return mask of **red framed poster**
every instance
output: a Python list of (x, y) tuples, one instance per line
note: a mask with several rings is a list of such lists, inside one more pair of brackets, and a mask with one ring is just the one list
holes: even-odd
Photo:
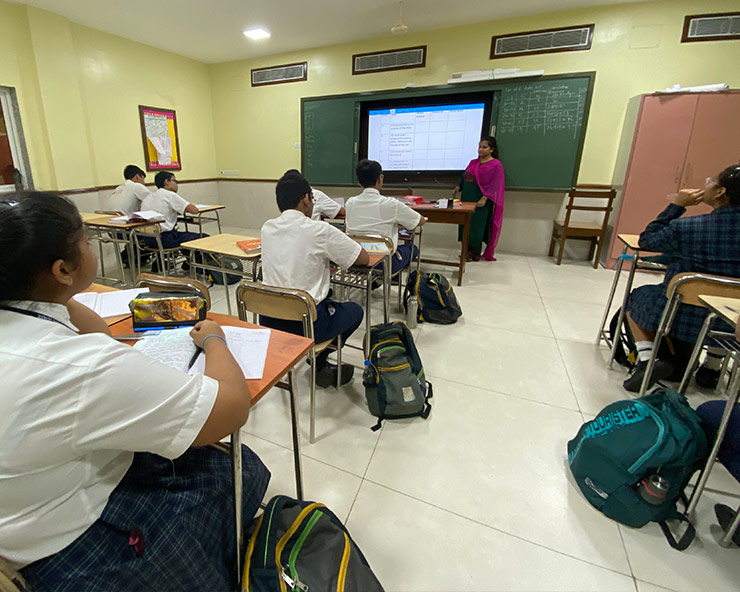
[(174, 110), (139, 105), (139, 111), (146, 170), (150, 171), (169, 170), (181, 170), (181, 160), (176, 118), (176, 114)]

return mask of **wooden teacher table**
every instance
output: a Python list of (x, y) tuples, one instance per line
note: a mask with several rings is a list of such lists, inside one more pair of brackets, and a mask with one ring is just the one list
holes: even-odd
[(422, 215), (428, 218), (429, 223), (437, 223), (463, 225), (463, 231), (459, 263), (430, 259), (421, 259), (421, 263), (429, 263), (433, 264), (458, 267), (458, 280), (457, 285), (461, 287), (465, 267), (470, 229), (470, 225), (471, 217), (476, 208), (476, 204), (472, 202), (457, 202), (453, 208), (438, 208), (436, 204), (426, 203), (411, 205), (409, 206)]

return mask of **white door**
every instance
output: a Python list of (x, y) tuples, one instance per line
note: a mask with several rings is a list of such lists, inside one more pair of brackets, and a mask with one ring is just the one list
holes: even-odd
[(28, 157), (26, 149), (15, 92), (13, 88), (0, 86), (0, 193), (14, 191), (18, 189), (32, 189), (33, 185)]

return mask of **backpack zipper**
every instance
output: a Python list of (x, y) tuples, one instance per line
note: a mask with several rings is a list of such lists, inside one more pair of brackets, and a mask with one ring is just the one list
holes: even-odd
[(341, 562), (338, 576), (337, 587), (337, 592), (344, 592), (346, 576), (349, 561), (350, 557), (351, 548), (348, 536), (345, 531), (344, 535), (345, 541), (345, 547)]
[(648, 405), (639, 401), (635, 401), (635, 405), (638, 405), (648, 411), (649, 415), (653, 418), (658, 427), (659, 432), (658, 437), (655, 443), (628, 468), (628, 472), (635, 474), (640, 467), (654, 452), (662, 443), (665, 435), (665, 426), (662, 420), (654, 410)]
[[(281, 562), (281, 557), (283, 549), (288, 541), (300, 526), (308, 514), (318, 508), (324, 507), (323, 504), (316, 503), (312, 503), (302, 510), (289, 528), (277, 543), (275, 551), (275, 563), (279, 573), (282, 573), (284, 568)], [(280, 588), (282, 592), (287, 592), (285, 585), (286, 583), (282, 577), (280, 580)]]
[(309, 588), (299, 581), (299, 575), (295, 566), (297, 557), (308, 535), (316, 523), (321, 517), (323, 514), (320, 510), (316, 510), (309, 520), (305, 528), (299, 537), (290, 553), (288, 561), (288, 567), (293, 582), (293, 587), (303, 591)]
[(378, 370), (382, 372), (386, 372), (399, 371), (407, 368), (411, 368), (409, 363), (405, 363), (400, 365), (391, 367), (378, 367)]

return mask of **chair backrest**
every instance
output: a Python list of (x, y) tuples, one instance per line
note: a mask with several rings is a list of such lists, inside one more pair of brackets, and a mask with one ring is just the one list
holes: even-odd
[(394, 247), (393, 240), (387, 235), (380, 233), (361, 231), (346, 231), (347, 235), (354, 240), (358, 242), (363, 242), (378, 243), (376, 242), (384, 243), (388, 249), (392, 252), (394, 251)]
[(100, 209), (102, 210), (95, 210), (94, 213), (103, 215), (120, 216), (124, 215), (124, 212), (119, 210), (104, 210)]
[[(569, 191), (569, 198), (566, 208), (566, 216), (564, 222), (566, 228), (569, 224), (573, 211), (595, 211), (604, 213), (602, 225), (602, 230), (605, 232), (616, 193), (615, 189), (608, 185), (594, 184), (578, 184)], [(607, 201), (598, 205), (589, 204), (583, 206), (581, 201), (577, 205), (576, 200), (605, 200)]]
[(680, 296), (682, 304), (697, 306), (704, 306), (698, 297), (702, 295), (736, 298), (740, 298), (740, 279), (714, 275), (690, 272), (678, 274), (672, 278), (667, 289), (667, 297), (669, 301), (676, 293)]
[(303, 322), (305, 336), (313, 339), (313, 323), (317, 317), (317, 309), (313, 298), (308, 292), (296, 289), (276, 287), (248, 281), (243, 281), (238, 285), (236, 293), (239, 306), (239, 318), (247, 322), (246, 313), (250, 312), (282, 320)]
[(136, 287), (143, 287), (155, 292), (160, 291), (189, 289), (199, 293), (206, 303), (206, 310), (210, 310), (211, 306), (211, 300), (209, 291), (207, 286), (200, 281), (190, 278), (164, 277), (148, 273), (140, 273), (136, 279)]

